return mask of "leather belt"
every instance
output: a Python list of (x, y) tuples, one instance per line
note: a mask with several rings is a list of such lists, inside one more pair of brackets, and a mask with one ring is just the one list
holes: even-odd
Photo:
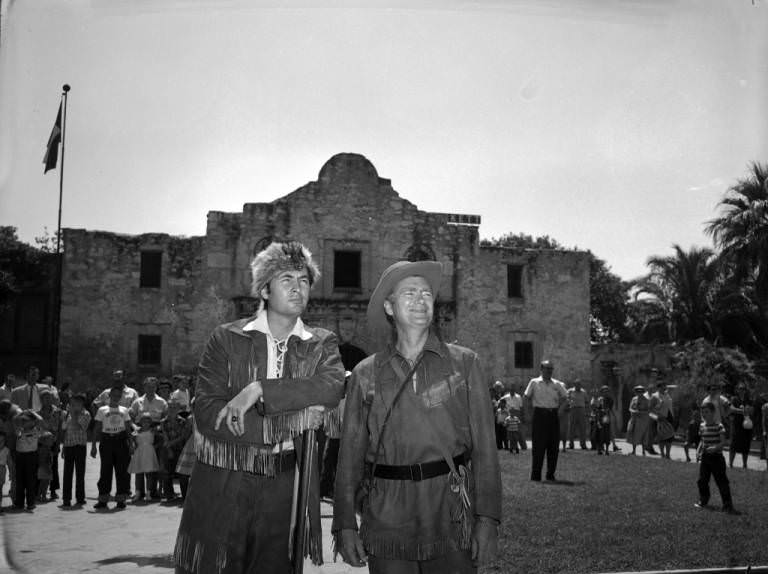
[[(419, 481), (447, 474), (451, 471), (447, 462), (443, 459), (424, 463), (420, 463), (411, 465), (389, 465), (379, 464), (375, 466), (374, 477), (392, 480), (404, 480)], [(454, 465), (457, 467), (460, 465), (465, 465), (468, 458), (464, 453), (453, 458)]]

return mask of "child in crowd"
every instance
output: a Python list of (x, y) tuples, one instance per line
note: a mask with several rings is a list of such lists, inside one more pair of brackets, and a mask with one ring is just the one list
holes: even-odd
[(76, 503), (80, 505), (85, 504), (85, 469), (87, 450), (87, 432), (91, 419), (91, 414), (85, 409), (86, 397), (82, 394), (75, 394), (70, 400), (69, 411), (64, 418), (62, 425), (63, 437), (63, 445), (62, 456), (64, 460), (63, 479), (63, 507), (71, 507), (73, 475), (75, 473), (75, 493)]
[[(504, 427), (505, 423), (508, 413), (507, 403), (506, 399), (500, 399), (495, 413), (496, 419), (496, 423), (502, 427)], [(501, 438), (501, 448), (504, 449), (508, 448), (508, 442), (507, 433), (505, 432)]]
[(181, 452), (175, 470), (179, 478), (181, 493), (182, 504), (184, 502), (189, 481), (196, 459), (194, 444), (194, 436), (195, 432), (194, 417), (191, 412), (186, 412), (187, 415), (186, 430), (189, 434)]
[(601, 395), (596, 402), (594, 410), (594, 436), (593, 440), (597, 446), (597, 455), (609, 455), (611, 443), (611, 413), (606, 403)]
[(726, 473), (726, 465), (723, 450), (725, 443), (725, 429), (723, 424), (715, 421), (715, 403), (704, 403), (701, 407), (701, 413), (703, 420), (700, 426), (700, 442), (697, 452), (697, 458), (700, 462), (699, 476), (698, 481), (699, 501), (694, 505), (699, 508), (706, 508), (709, 502), (710, 496), (709, 480), (713, 476), (719, 490), (723, 506), (723, 511), (732, 514), (736, 514), (732, 502), (728, 479)]
[(36, 507), (38, 460), (38, 444), (42, 431), (40, 425), (43, 418), (31, 409), (27, 409), (18, 414), (14, 420), (16, 431), (16, 458), (15, 462), (16, 484), (14, 503), (15, 509), (23, 509), (25, 501), (27, 510), (32, 510)]
[(700, 426), (702, 421), (700, 408), (695, 402), (692, 406), (690, 417), (687, 427), (686, 436), (686, 440), (683, 446), (687, 463), (692, 461), (689, 455), (689, 449), (692, 447), (698, 450), (698, 448), (700, 441)]
[[(189, 413), (182, 410), (182, 405), (180, 401), (172, 399), (169, 404), (168, 415), (162, 424), (163, 445), (161, 450), (162, 456), (159, 457), (161, 465), (161, 472), (163, 480), (163, 492), (167, 501), (172, 501), (176, 498), (173, 483), (179, 458), (187, 440), (191, 434), (191, 428), (188, 421)], [(186, 496), (186, 485), (180, 478), (180, 486), (182, 498)]]
[(7, 469), (10, 456), (10, 450), (6, 444), (6, 435), (4, 432), (0, 432), (0, 513), (3, 513), (2, 500), (2, 494), (6, 479)]
[(519, 446), (522, 441), (519, 430), (520, 426), (520, 420), (518, 416), (510, 413), (506, 418), (504, 422), (506, 428), (508, 448), (509, 452), (513, 452), (516, 454), (520, 454)]
[(52, 465), (54, 438), (52, 433), (45, 431), (40, 435), (38, 442), (37, 497), (39, 502), (48, 502), (47, 492), (53, 478)]
[(119, 404), (123, 394), (123, 387), (112, 387), (109, 392), (109, 404), (99, 407), (94, 418), (95, 422), (93, 439), (90, 456), (96, 458), (98, 444), (100, 460), (100, 474), (98, 484), (98, 501), (93, 507), (98, 510), (106, 509), (112, 486), (112, 474), (114, 470), (116, 485), (116, 509), (126, 509), (125, 500), (130, 491), (130, 475), (127, 470), (130, 458), (129, 443), (129, 433), (132, 429), (131, 417), (128, 408), (124, 407)]
[(128, 473), (136, 475), (136, 482), (137, 492), (133, 500), (137, 502), (145, 499), (149, 480), (148, 474), (158, 472), (160, 468), (154, 445), (155, 441), (155, 434), (152, 417), (149, 413), (143, 413), (138, 420), (139, 428), (132, 434), (133, 446), (133, 452), (128, 469)]

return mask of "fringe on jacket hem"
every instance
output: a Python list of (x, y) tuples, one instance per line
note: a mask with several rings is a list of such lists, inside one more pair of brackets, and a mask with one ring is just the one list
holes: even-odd
[(324, 430), (328, 438), (339, 439), (341, 438), (342, 425), (343, 405), (340, 405), (324, 412), (324, 421), (323, 419)]
[(375, 556), (403, 560), (429, 560), (456, 550), (466, 550), (469, 546), (463, 546), (460, 542), (447, 537), (425, 543), (415, 542), (411, 539), (393, 538), (384, 538), (371, 535), (365, 527), (361, 525), (360, 534), (367, 552)]
[(221, 441), (207, 437), (195, 429), (195, 451), (198, 461), (213, 466), (238, 471), (245, 471), (260, 475), (272, 477), (276, 475), (275, 461), (277, 456), (269, 449), (261, 448), (251, 445)]
[(179, 532), (174, 550), (173, 559), (174, 564), (193, 574), (219, 574), (226, 568), (227, 562), (227, 549), (225, 545), (216, 545), (215, 572), (202, 572), (203, 559), (205, 551), (212, 551), (199, 541), (195, 541), (186, 534)]
[(294, 437), (311, 428), (309, 422), (309, 408), (300, 411), (289, 413), (282, 413), (275, 415), (268, 415), (263, 418), (263, 442), (266, 444), (277, 444)]

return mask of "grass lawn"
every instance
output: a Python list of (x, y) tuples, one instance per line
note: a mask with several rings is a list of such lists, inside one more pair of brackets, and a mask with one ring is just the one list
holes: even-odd
[(481, 569), (481, 573), (570, 574), (759, 565), (768, 565), (768, 472), (728, 468), (734, 504), (740, 515), (734, 516), (720, 512), (720, 497), (713, 481), (711, 503), (718, 510), (701, 510), (693, 506), (698, 497), (697, 487), (698, 465), (649, 457), (619, 455), (599, 456), (593, 451), (571, 450), (559, 456), (557, 477), (562, 483), (533, 482), (529, 481), (531, 460), (530, 449), (518, 455), (499, 450), (503, 488), (503, 518), (499, 533), (499, 559)]

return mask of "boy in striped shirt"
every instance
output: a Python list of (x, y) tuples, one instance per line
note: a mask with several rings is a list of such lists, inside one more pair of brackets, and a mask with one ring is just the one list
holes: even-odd
[(710, 497), (709, 483), (712, 475), (719, 490), (723, 506), (723, 511), (733, 515), (737, 513), (733, 507), (728, 479), (726, 475), (726, 466), (724, 457), (722, 453), (725, 442), (725, 429), (722, 423), (715, 421), (715, 404), (706, 402), (701, 407), (701, 413), (703, 420), (700, 426), (700, 442), (697, 452), (697, 459), (700, 463), (698, 483), (699, 501), (694, 505), (699, 508), (707, 508)]

